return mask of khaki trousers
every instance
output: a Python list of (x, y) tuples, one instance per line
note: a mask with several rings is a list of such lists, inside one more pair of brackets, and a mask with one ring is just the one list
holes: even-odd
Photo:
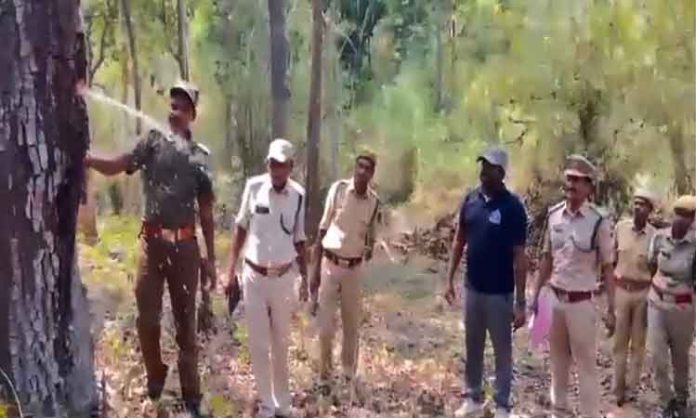
[(142, 238), (140, 242), (140, 253), (138, 263), (135, 293), (138, 311), (137, 328), (148, 380), (148, 391), (153, 395), (158, 396), (164, 387), (168, 367), (162, 361), (160, 346), (162, 303), (165, 281), (168, 287), (176, 330), (176, 341), (179, 348), (178, 363), (182, 396), (185, 401), (197, 404), (201, 399), (197, 362), (196, 319), (195, 300), (200, 269), (199, 249), (195, 240), (172, 243), (156, 238)]
[(600, 396), (600, 387), (597, 373), (595, 341), (597, 316), (594, 305), (590, 300), (573, 303), (560, 302), (554, 295), (554, 303), (550, 336), (551, 372), (552, 376), (551, 393), (552, 404), (559, 415), (569, 411), (568, 404), (568, 389), (572, 360), (576, 362), (579, 384), (580, 411), (583, 417), (600, 418), (599, 406)]
[(359, 348), (359, 331), (362, 309), (362, 301), (361, 286), (363, 271), (362, 266), (357, 266), (351, 269), (335, 265), (325, 258), (322, 262), (322, 278), (319, 293), (319, 306), (320, 362), (321, 377), (328, 377), (331, 371), (333, 340), (336, 329), (336, 316), (337, 306), (340, 302), (341, 315), (343, 330), (342, 364), (345, 375), (354, 378), (357, 368), (357, 363)]
[(264, 277), (245, 265), (242, 274), (242, 283), (245, 302), (245, 315), (248, 328), (248, 341), (253, 373), (255, 378), (256, 386), (261, 403), (259, 415), (263, 417), (273, 417), (277, 413), (285, 413), (289, 410), (291, 399), (289, 388), (288, 355), (289, 338), (292, 312), (295, 306), (294, 282), (298, 272), (294, 268), (280, 277)]
[[(637, 291), (628, 291), (620, 287), (616, 287), (615, 304), (616, 325), (613, 346), (613, 352), (615, 372), (614, 377), (614, 390), (617, 398), (623, 398), (627, 390), (633, 390), (637, 389), (644, 359), (647, 328), (647, 297), (649, 289)], [(630, 364), (628, 358), (630, 353)]]
[[(684, 309), (665, 309), (649, 303), (648, 312), (648, 339), (654, 370), (654, 379), (661, 403), (664, 407), (674, 398), (685, 403), (689, 395), (689, 352), (694, 336), (694, 306), (692, 305)], [(670, 360), (672, 371), (674, 392), (669, 378)]]

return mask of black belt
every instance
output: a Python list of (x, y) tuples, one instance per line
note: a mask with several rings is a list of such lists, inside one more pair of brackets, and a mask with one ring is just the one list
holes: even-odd
[(346, 268), (353, 268), (361, 264), (363, 260), (362, 258), (349, 258), (341, 257), (330, 251), (324, 249), (324, 256), (335, 265)]
[(293, 262), (288, 263), (279, 267), (270, 268), (257, 265), (249, 260), (245, 258), (245, 263), (254, 271), (259, 274), (266, 277), (281, 277), (289, 271), (293, 264)]

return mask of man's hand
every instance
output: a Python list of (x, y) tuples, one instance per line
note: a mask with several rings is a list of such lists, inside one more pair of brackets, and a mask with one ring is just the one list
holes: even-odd
[(513, 331), (521, 328), (525, 326), (526, 320), (526, 314), (525, 307), (520, 304), (516, 304), (514, 310)]
[(444, 297), (447, 302), (450, 306), (453, 305), (454, 302), (456, 298), (456, 293), (454, 285), (452, 282), (448, 282), (447, 288), (444, 294)]
[(306, 277), (302, 277), (302, 278), (299, 291), (299, 301), (303, 303), (308, 301), (308, 288), (307, 281)]
[(204, 286), (203, 290), (207, 292), (215, 291), (217, 283), (217, 276), (215, 262), (214, 260), (201, 259), (201, 267), (207, 279)]
[(608, 309), (604, 320), (606, 328), (607, 328), (608, 336), (610, 337), (614, 334), (616, 322), (615, 314), (613, 309)]
[(86, 169), (88, 169), (92, 167), (92, 157), (90, 153), (87, 153), (84, 158), (83, 160), (83, 164)]

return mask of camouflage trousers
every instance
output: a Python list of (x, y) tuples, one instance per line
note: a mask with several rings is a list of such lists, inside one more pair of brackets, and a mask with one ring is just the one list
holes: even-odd
[(179, 348), (178, 367), (183, 400), (187, 402), (198, 403), (201, 397), (197, 360), (196, 319), (196, 295), (199, 277), (200, 257), (198, 245), (195, 239), (172, 243), (158, 238), (142, 237), (140, 243), (140, 253), (135, 290), (138, 311), (137, 328), (148, 380), (148, 394), (156, 399), (161, 394), (167, 373), (167, 367), (162, 360), (160, 346), (162, 303), (165, 281), (169, 291), (175, 325), (176, 341)]

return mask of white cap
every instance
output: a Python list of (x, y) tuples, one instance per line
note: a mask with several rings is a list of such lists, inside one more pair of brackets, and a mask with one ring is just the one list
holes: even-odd
[(280, 163), (284, 163), (293, 159), (294, 155), (294, 148), (292, 144), (288, 141), (284, 139), (280, 138), (274, 140), (270, 143), (269, 150), (268, 154), (266, 158), (267, 161), (272, 159)]
[(508, 156), (507, 152), (503, 149), (499, 147), (494, 146), (489, 148), (477, 158), (478, 161), (484, 160), (493, 165), (500, 166), (506, 173), (508, 170)]

